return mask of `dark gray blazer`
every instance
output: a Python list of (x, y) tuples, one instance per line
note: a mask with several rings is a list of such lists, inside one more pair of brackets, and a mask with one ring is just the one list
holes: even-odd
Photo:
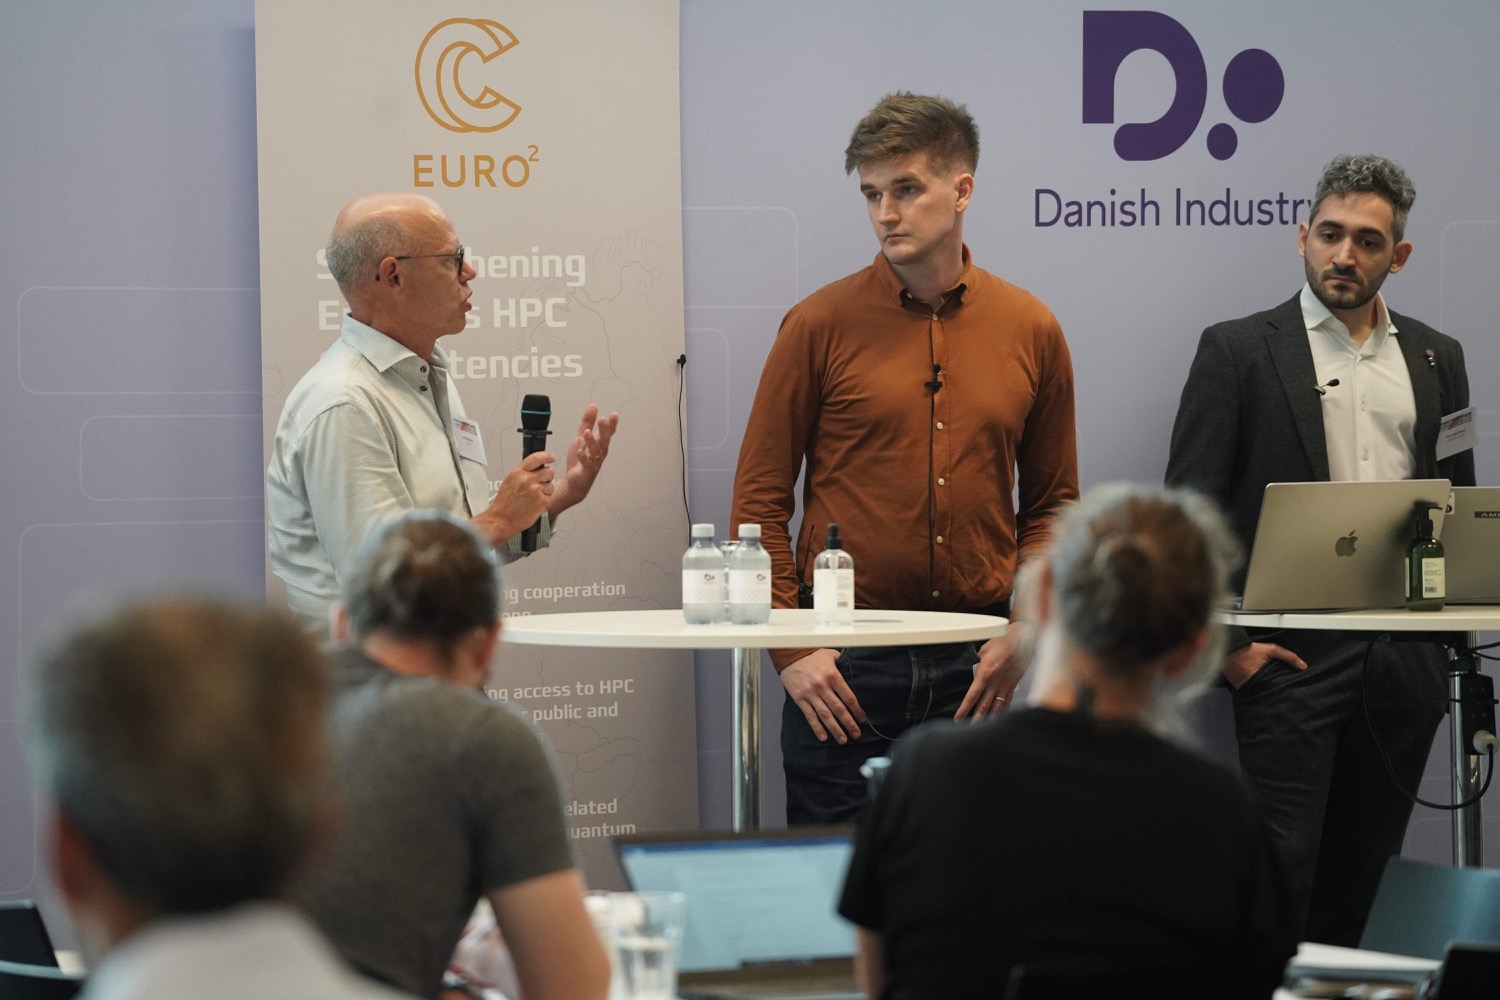
[[(1209, 327), (1203, 333), (1183, 391), (1172, 433), (1166, 479), (1168, 485), (1193, 487), (1220, 502), (1248, 553), (1254, 536), (1267, 483), (1329, 480), (1329, 470), (1318, 382), (1298, 297), (1270, 310)], [(1416, 410), (1416, 478), (1448, 478), (1456, 485), (1475, 484), (1474, 457), (1470, 449), (1438, 462), (1435, 451), (1441, 416), (1469, 405), (1469, 391), (1462, 347), (1457, 341), (1412, 318), (1391, 313), (1412, 383)], [(1236, 577), (1236, 587), (1243, 585), (1243, 567)]]

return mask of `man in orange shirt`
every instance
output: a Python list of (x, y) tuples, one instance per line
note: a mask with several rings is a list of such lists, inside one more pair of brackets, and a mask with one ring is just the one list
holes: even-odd
[[(978, 611), (1007, 615), (1015, 566), (1041, 549), (1060, 506), (1078, 497), (1072, 365), (1059, 323), (1039, 299), (973, 265), (961, 232), (978, 158), (978, 129), (964, 107), (942, 98), (899, 93), (887, 96), (857, 126), (846, 152), (846, 172), (856, 171), (880, 250), (871, 265), (814, 293), (787, 313), (767, 361), (743, 439), (736, 476), (732, 523), (759, 523), (773, 562), (773, 604), (795, 608), (829, 523), (837, 523), (856, 567), (856, 605), (865, 608)], [(903, 731), (929, 718), (981, 718), (1006, 706), (1021, 673), (1010, 657), (1014, 635), (989, 642), (878, 649), (781, 650), (771, 654), (788, 694), (781, 723), (790, 823), (837, 822), (853, 816), (865, 801), (859, 764), (886, 753)], [(802, 523), (794, 554), (788, 528), (796, 506), (794, 486), (805, 465)]]

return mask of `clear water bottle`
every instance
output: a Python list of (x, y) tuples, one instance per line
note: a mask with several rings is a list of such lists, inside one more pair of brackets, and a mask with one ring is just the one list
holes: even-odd
[(822, 627), (849, 627), (853, 625), (854, 598), (854, 561), (844, 549), (837, 524), (829, 524), (824, 549), (814, 560), (814, 595), (815, 625)]
[(683, 583), (683, 611), (686, 622), (690, 624), (708, 624), (724, 620), (726, 603), (726, 570), (724, 557), (714, 542), (714, 526), (709, 523), (692, 524), (692, 542), (682, 559)]
[(762, 624), (769, 621), (771, 606), (771, 558), (761, 545), (761, 530), (759, 524), (740, 524), (739, 529), (739, 544), (728, 559), (729, 619), (734, 624)]

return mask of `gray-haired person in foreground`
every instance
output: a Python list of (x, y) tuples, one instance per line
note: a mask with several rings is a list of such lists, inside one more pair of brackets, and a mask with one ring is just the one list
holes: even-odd
[(133, 607), (78, 624), (39, 659), (30, 679), (27, 711), (29, 756), (35, 783), (47, 806), (43, 833), (57, 886), (71, 914), (91, 976), (84, 995), (95, 1000), (203, 998), (373, 998), (397, 995), (353, 975), (307, 919), (283, 901), (328, 824), (330, 796), (326, 770), (325, 720), (330, 688), (327, 662), (290, 618), (221, 604), (182, 602)]
[(603, 1000), (609, 983), (609, 962), (583, 903), (584, 885), (570, 849), (557, 778), (549, 752), (531, 726), (505, 705), (491, 702), (480, 689), (500, 635), (500, 580), (495, 551), (473, 526), (446, 512), (430, 510), (405, 513), (379, 526), (352, 559), (344, 606), (334, 612), (335, 639), (349, 643), (336, 655), (337, 689), (334, 712), (335, 774), (347, 806), (346, 833), (328, 870), (301, 897), (304, 906), (350, 961), (368, 975), (422, 996), (437, 996), (450, 957), (481, 894), (491, 903), (526, 1000)]
[(1028, 705), (985, 725), (920, 730), (897, 753), (883, 787), (862, 818), (839, 910), (859, 928), (856, 967), (868, 996), (924, 1000), (975, 1000), (1000, 996), (1014, 968), (1098, 975), (1097, 995), (1179, 997), (1183, 987), (1221, 999), (1269, 998), (1295, 948), (1278, 873), (1248, 794), (1232, 771), (1158, 736), (1175, 694), (1200, 686), (1218, 665), (1219, 629), (1211, 617), (1239, 548), (1209, 501), (1188, 492), (1107, 486), (1093, 490), (1058, 520), (1048, 552), (1026, 568), (1018, 596), (1038, 626)]

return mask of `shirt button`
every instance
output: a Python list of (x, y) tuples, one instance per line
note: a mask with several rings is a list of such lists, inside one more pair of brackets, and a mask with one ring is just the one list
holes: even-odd
[(1365, 398), (1361, 397), (1360, 403), (1360, 407), (1362, 411), (1367, 410), (1367, 402)]
[(424, 374), (428, 371), (427, 367), (424, 365), (419, 367), (419, 372)]
[(419, 391), (424, 392), (428, 391), (428, 387), (424, 385), (420, 386), (419, 387)]
[(939, 486), (945, 485), (945, 478), (940, 477), (937, 481)]
[(938, 535), (935, 540), (937, 544), (942, 544), (944, 540), (942, 535)]
[(940, 591), (934, 591), (933, 590), (932, 595), (935, 599), (936, 598), (941, 596)]
[(1369, 449), (1365, 448), (1362, 452), (1362, 458), (1364, 461), (1368, 461), (1370, 456)]
[(936, 423), (936, 428), (940, 430), (944, 428), (944, 424), (941, 420)]

